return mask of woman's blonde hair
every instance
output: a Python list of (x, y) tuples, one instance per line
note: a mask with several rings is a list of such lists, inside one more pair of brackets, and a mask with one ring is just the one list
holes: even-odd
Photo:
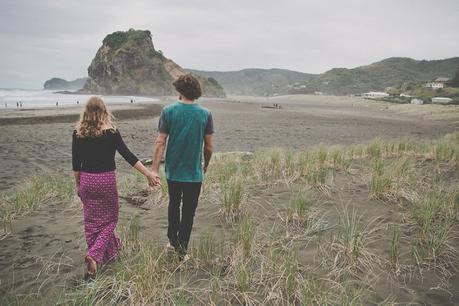
[(80, 119), (76, 126), (77, 136), (82, 137), (96, 137), (102, 135), (103, 131), (102, 127), (107, 126), (114, 129), (115, 127), (113, 123), (114, 118), (110, 112), (101, 98), (94, 96), (89, 98), (85, 106), (84, 110), (80, 116)]

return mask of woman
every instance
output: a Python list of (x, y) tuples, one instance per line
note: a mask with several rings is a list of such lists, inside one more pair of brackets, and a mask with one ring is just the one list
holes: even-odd
[(77, 192), (83, 202), (84, 210), (84, 228), (88, 249), (85, 259), (88, 271), (87, 277), (92, 277), (96, 274), (98, 265), (110, 262), (116, 259), (121, 246), (120, 240), (115, 233), (118, 217), (118, 199), (114, 158), (117, 151), (137, 170), (147, 177), (150, 186), (156, 185), (158, 180), (143, 165), (124, 143), (120, 133), (113, 124), (112, 117), (102, 99), (92, 96), (87, 102), (73, 135), (72, 148), (72, 156), (73, 170), (75, 175)]

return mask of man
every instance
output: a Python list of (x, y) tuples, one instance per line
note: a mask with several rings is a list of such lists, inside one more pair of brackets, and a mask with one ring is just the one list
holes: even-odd
[[(179, 255), (179, 259), (187, 259), (186, 253), (191, 233), (195, 211), (197, 206), (204, 174), (207, 170), (212, 154), (213, 119), (210, 111), (195, 102), (201, 95), (201, 89), (199, 81), (189, 73), (178, 78), (173, 84), (179, 95), (179, 101), (164, 108), (160, 117), (158, 128), (159, 134), (156, 140), (152, 165), (152, 170), (159, 183), (159, 165), (167, 143), (167, 148), (165, 162), (165, 169), (167, 180), (169, 196), (168, 219), (168, 229), (167, 234), (169, 241), (168, 248), (174, 249)], [(204, 154), (204, 164), (201, 162)]]

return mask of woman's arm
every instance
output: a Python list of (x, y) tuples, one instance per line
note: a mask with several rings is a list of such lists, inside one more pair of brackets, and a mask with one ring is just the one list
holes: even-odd
[(121, 154), (126, 161), (138, 171), (144, 175), (148, 180), (150, 186), (157, 186), (159, 182), (156, 179), (153, 175), (138, 159), (128, 148), (124, 142), (121, 135), (118, 130), (117, 132), (116, 130), (116, 147), (117, 151)]
[(116, 130), (115, 135), (115, 145), (116, 149), (130, 165), (134, 167), (135, 164), (139, 161), (137, 157), (130, 151), (124, 142), (120, 133), (119, 130)]
[(80, 171), (74, 171), (75, 183), (76, 183), (77, 191), (79, 186), (80, 180)]
[(80, 179), (81, 162), (79, 158), (78, 149), (78, 138), (75, 130), (72, 136), (72, 167), (74, 172), (75, 182), (77, 191), (78, 193), (78, 190)]

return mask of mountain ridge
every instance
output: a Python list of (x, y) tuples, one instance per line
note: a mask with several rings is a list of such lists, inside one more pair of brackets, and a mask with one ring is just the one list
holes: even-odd
[[(418, 60), (407, 57), (391, 57), (373, 63), (352, 68), (333, 68), (320, 74), (313, 74), (285, 69), (273, 68), (269, 69), (251, 68), (233, 71), (210, 71), (186, 69), (193, 72), (215, 78), (224, 88), (228, 95), (248, 95), (269, 96), (283, 94), (310, 94), (316, 92), (338, 95), (356, 94), (369, 91), (380, 91), (388, 87), (397, 86), (404, 83), (417, 83), (430, 80), (439, 77), (452, 77), (459, 66), (459, 57), (434, 60)], [(273, 85), (272, 81), (280, 78), (281, 82)], [(246, 77), (247, 72), (251, 73), (251, 77)]]

